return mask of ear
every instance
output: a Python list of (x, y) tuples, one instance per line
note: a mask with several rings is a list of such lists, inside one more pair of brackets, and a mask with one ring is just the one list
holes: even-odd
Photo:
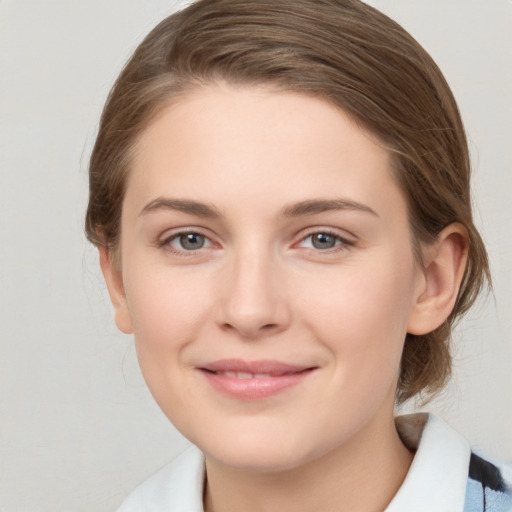
[(116, 266), (112, 260), (110, 252), (104, 248), (99, 248), (100, 265), (114, 309), (114, 314), (115, 322), (120, 331), (126, 334), (133, 333), (131, 318), (128, 307), (123, 283), (121, 270)]
[(441, 231), (435, 243), (425, 248), (423, 252), (426, 267), (422, 270), (423, 276), (422, 283), (417, 292), (416, 301), (413, 306), (408, 325), (408, 333), (418, 335), (427, 334), (443, 324), (452, 311), (456, 301), (467, 262), (468, 246), (468, 239), (466, 229), (460, 223), (453, 223)]

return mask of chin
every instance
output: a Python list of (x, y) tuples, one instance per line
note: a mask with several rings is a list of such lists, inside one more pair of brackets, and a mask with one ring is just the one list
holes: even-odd
[(298, 452), (291, 453), (268, 446), (263, 449), (261, 447), (249, 449), (245, 447), (241, 450), (237, 449), (233, 450), (217, 450), (210, 452), (204, 452), (207, 459), (215, 460), (216, 463), (239, 471), (243, 471), (263, 473), (274, 473), (292, 470), (300, 466), (306, 462), (307, 458), (302, 458)]
[(238, 432), (230, 434), (220, 430), (218, 437), (210, 430), (208, 438), (191, 439), (203, 452), (207, 458), (213, 460), (218, 464), (238, 470), (260, 472), (278, 472), (290, 470), (300, 466), (318, 456), (318, 447), (308, 446), (308, 441), (300, 436), (294, 436), (289, 428), (284, 431), (278, 427), (271, 428), (267, 424), (267, 428), (237, 429)]

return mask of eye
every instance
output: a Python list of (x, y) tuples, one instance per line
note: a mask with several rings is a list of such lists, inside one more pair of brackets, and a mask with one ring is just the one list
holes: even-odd
[(333, 249), (337, 247), (343, 248), (347, 246), (353, 245), (353, 242), (347, 240), (336, 234), (326, 231), (319, 231), (310, 234), (301, 240), (300, 245), (301, 247), (310, 248), (322, 251)]
[(183, 232), (175, 235), (165, 241), (165, 244), (169, 246), (173, 249), (179, 251), (192, 251), (199, 250), (211, 246), (211, 242), (208, 238), (201, 234), (196, 232)]
[(328, 249), (332, 248), (338, 244), (336, 243), (340, 241), (335, 237), (327, 233), (314, 233), (316, 234), (310, 235), (312, 246), (317, 249)]

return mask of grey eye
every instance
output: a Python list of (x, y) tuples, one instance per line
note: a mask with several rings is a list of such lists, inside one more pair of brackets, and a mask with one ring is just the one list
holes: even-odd
[(337, 238), (333, 236), (326, 233), (316, 233), (311, 236), (312, 246), (317, 249), (329, 249), (335, 247), (337, 243)]
[(186, 250), (197, 250), (203, 248), (206, 240), (204, 236), (200, 234), (196, 233), (184, 233), (179, 236), (178, 240), (181, 247)]

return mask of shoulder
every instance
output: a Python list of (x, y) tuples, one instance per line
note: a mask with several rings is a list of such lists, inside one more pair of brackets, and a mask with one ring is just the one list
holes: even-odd
[(203, 512), (202, 500), (204, 477), (204, 458), (201, 452), (193, 445), (136, 488), (125, 500), (117, 512), (167, 512), (171, 511), (188, 512)]
[(505, 466), (492, 463), (473, 453), (467, 440), (437, 416), (424, 413), (419, 413), (396, 418), (397, 429), (403, 441), (415, 454), (413, 462), (405, 480), (386, 512), (404, 512), (410, 510), (417, 512), (429, 512), (434, 510), (438, 512), (512, 512), (511, 477), (512, 471)]

